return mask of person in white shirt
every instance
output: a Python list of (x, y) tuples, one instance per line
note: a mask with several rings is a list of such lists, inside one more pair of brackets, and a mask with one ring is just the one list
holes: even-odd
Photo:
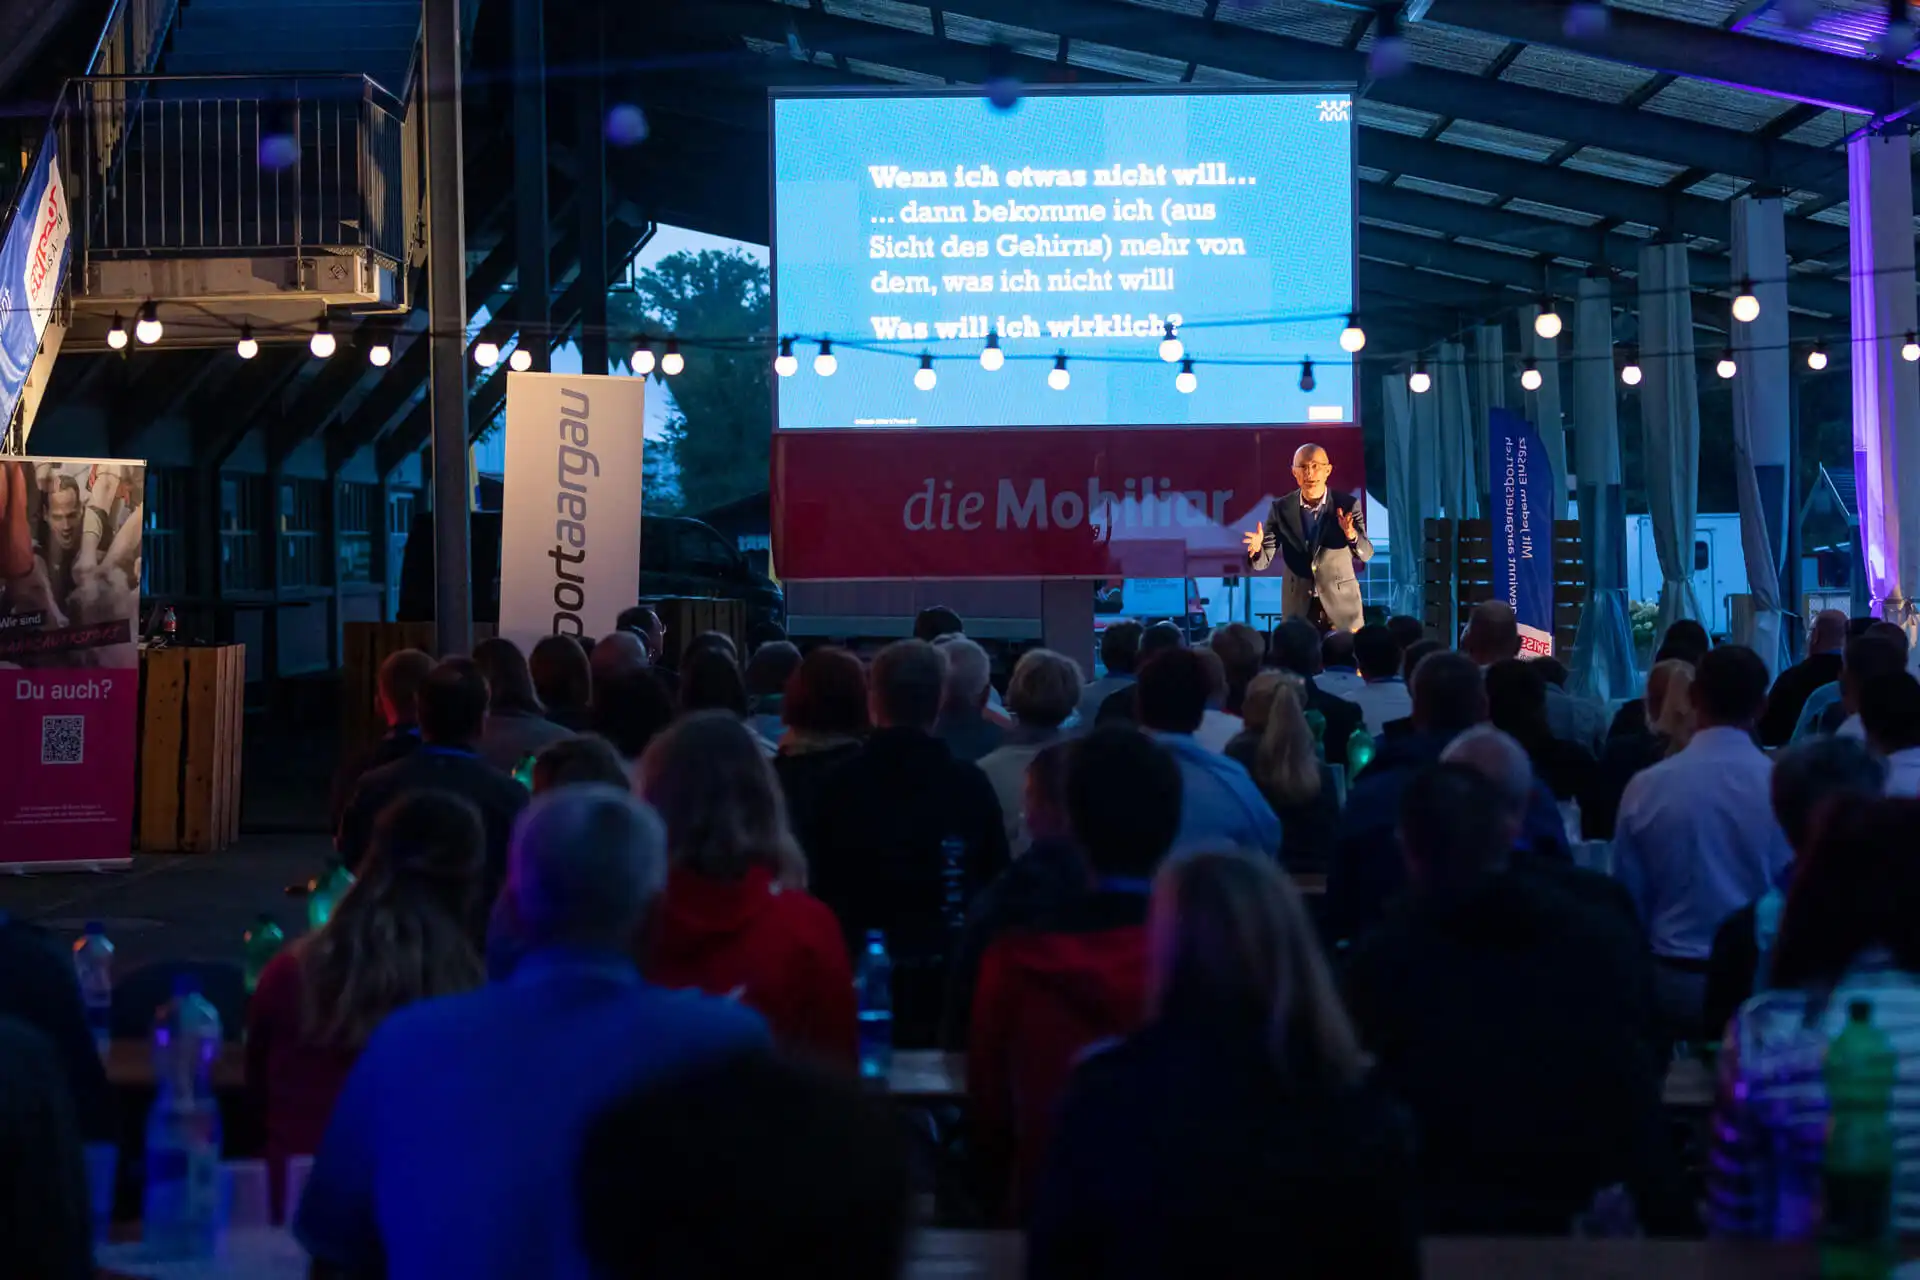
[(1201, 725), (1193, 734), (1193, 740), (1207, 750), (1223, 755), (1229, 743), (1245, 729), (1242, 717), (1224, 710), (1229, 688), (1227, 672), (1220, 655), (1210, 647), (1203, 647), (1192, 651), (1202, 660), (1209, 683), (1209, 697)]
[(1325, 692), (1348, 699), (1365, 683), (1363, 677), (1357, 667), (1355, 637), (1352, 633), (1336, 630), (1325, 637), (1322, 643), (1322, 670), (1315, 678), (1316, 685)]
[(1410, 717), (1412, 713), (1411, 695), (1401, 673), (1402, 653), (1389, 630), (1381, 625), (1370, 625), (1362, 628), (1352, 639), (1362, 685), (1343, 696), (1361, 708), (1367, 732), (1376, 739), (1380, 738), (1388, 722)]
[(1701, 662), (1690, 690), (1697, 726), (1686, 749), (1639, 773), (1628, 785), (1619, 808), (1614, 851), (1616, 873), (1633, 898), (1656, 960), (1656, 1003), (1670, 1033), (1681, 1039), (1700, 1039), (1707, 962), (1719, 923), (1778, 883), (1791, 860), (1791, 851), (1769, 803), (1772, 763), (1754, 742), (1754, 729), (1770, 682), (1764, 662), (1751, 649), (1729, 644), (1711, 651)]
[(1877, 676), (1861, 690), (1859, 717), (1869, 744), (1887, 760), (1888, 772), (1885, 793), (1893, 797), (1920, 797), (1920, 682), (1904, 671)]

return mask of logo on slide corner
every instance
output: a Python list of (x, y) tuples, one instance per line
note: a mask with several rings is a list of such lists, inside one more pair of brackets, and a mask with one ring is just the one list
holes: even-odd
[(1319, 121), (1323, 123), (1346, 123), (1350, 121), (1351, 101), (1347, 99), (1329, 99), (1320, 101), (1317, 105)]

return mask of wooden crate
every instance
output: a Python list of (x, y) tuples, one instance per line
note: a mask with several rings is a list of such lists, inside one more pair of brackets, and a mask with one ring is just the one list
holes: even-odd
[(659, 615), (666, 629), (664, 646), (666, 664), (677, 669), (686, 647), (698, 635), (711, 631), (723, 633), (732, 639), (743, 661), (747, 655), (745, 602), (735, 599), (692, 597), (668, 597), (648, 602)]
[(146, 852), (215, 852), (238, 839), (241, 800), (246, 646), (230, 645), (142, 650), (140, 720), (135, 827), (137, 847)]
[[(1423, 611), (1428, 636), (1452, 647), (1473, 606), (1495, 597), (1492, 581), (1492, 521), (1483, 519), (1462, 521), (1431, 519), (1425, 521)], [(1553, 629), (1556, 653), (1571, 653), (1586, 593), (1586, 559), (1578, 520), (1562, 520), (1553, 523), (1550, 553), (1553, 576)]]
[(388, 656), (403, 649), (416, 648), (432, 654), (436, 644), (436, 626), (434, 622), (350, 622), (345, 624), (341, 683), (342, 751), (358, 751), (379, 737), (386, 729), (377, 706), (377, 680), (379, 668)]

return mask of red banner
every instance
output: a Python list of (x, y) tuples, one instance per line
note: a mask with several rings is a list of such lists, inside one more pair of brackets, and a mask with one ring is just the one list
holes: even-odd
[(808, 430), (776, 433), (773, 445), (773, 560), (782, 579), (1041, 578), (1155, 578), (1233, 574), (1244, 569), (1242, 534), (1263, 518), (1272, 499), (1297, 487), (1290, 470), (1294, 452), (1304, 443), (1322, 444), (1334, 465), (1333, 487), (1358, 493), (1365, 482), (1362, 434), (1354, 425), (1277, 428), (1143, 428), (1028, 430)]

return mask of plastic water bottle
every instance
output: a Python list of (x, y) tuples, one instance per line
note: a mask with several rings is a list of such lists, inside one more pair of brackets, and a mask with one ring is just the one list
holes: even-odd
[(1375, 759), (1376, 747), (1374, 740), (1363, 726), (1353, 730), (1346, 743), (1348, 776), (1350, 780), (1357, 777)]
[(1898, 1061), (1886, 1034), (1872, 1024), (1870, 1002), (1856, 999), (1849, 1004), (1847, 1024), (1827, 1049), (1823, 1069), (1830, 1105), (1829, 1130), (1823, 1172), (1824, 1212), (1820, 1240), (1820, 1275), (1826, 1280), (1881, 1280), (1891, 1274), (1897, 1258), (1893, 1213), (1894, 1140), (1889, 1114)]
[(893, 963), (887, 950), (884, 932), (871, 929), (859, 964), (856, 982), (858, 1011), (858, 1047), (860, 1071), (863, 1078), (885, 1080), (890, 1072), (892, 1053), (892, 983)]
[(146, 1130), (146, 1180), (143, 1213), (145, 1243), (153, 1257), (171, 1261), (213, 1257), (220, 1231), (219, 1182), (222, 1126), (212, 1081), (212, 1067), (221, 1047), (221, 1023), (217, 1011), (199, 994), (197, 981), (184, 975), (176, 981), (174, 1000), (158, 1013), (154, 1033), (155, 1098)]
[(262, 913), (243, 935), (243, 966), (245, 989), (249, 995), (256, 990), (262, 973), (269, 962), (286, 944), (285, 934), (269, 914)]
[(1325, 736), (1327, 724), (1324, 712), (1310, 708), (1303, 714), (1313, 738), (1316, 757), (1324, 762), (1326, 758)]
[(308, 922), (310, 930), (318, 930), (328, 922), (339, 899), (354, 882), (354, 878), (337, 859), (329, 859), (327, 870), (310, 881), (308, 899)]
[(88, 1026), (100, 1051), (105, 1052), (111, 1041), (112, 977), (113, 945), (105, 935), (101, 922), (91, 921), (86, 924), (82, 937), (74, 943), (74, 962)]

